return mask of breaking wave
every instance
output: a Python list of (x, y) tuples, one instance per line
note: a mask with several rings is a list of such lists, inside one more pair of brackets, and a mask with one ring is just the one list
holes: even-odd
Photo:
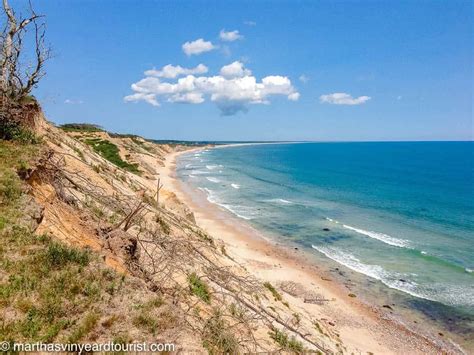
[(459, 285), (436, 283), (422, 286), (414, 281), (409, 279), (410, 275), (386, 271), (383, 267), (376, 265), (365, 264), (353, 255), (340, 249), (312, 245), (312, 248), (318, 251), (327, 257), (352, 270), (380, 281), (387, 286), (415, 297), (442, 303), (447, 305), (470, 306), (474, 305), (474, 289)]

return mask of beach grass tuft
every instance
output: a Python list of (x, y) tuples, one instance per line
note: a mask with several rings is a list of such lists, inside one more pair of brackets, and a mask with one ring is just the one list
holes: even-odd
[(204, 324), (203, 345), (208, 351), (209, 354), (235, 354), (239, 353), (239, 345), (238, 341), (232, 333), (227, 329), (229, 328), (219, 311), (214, 311), (214, 312), (210, 319)]
[(286, 332), (274, 328), (269, 334), (270, 336), (283, 350), (300, 354), (304, 352), (303, 344), (294, 337), (290, 337)]
[(196, 274), (197, 273), (192, 273), (192, 274), (188, 276), (188, 280), (190, 288), (191, 293), (198, 297), (202, 300), (207, 303), (210, 303), (211, 298), (209, 290), (207, 284), (199, 278)]
[(274, 297), (276, 301), (282, 301), (282, 297), (281, 295), (270, 282), (265, 282), (264, 285), (264, 287), (268, 289), (272, 294)]

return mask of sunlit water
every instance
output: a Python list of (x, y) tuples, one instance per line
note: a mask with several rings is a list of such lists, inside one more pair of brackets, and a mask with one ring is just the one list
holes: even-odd
[(457, 313), (461, 319), (471, 324), (474, 311), (474, 142), (397, 142), (393, 143), (316, 143), (249, 145), (207, 150), (182, 156), (178, 165), (178, 176), (206, 193), (209, 201), (218, 205), (257, 228), (277, 236), (280, 240), (299, 244), (322, 258), (326, 257), (351, 270), (379, 281), (392, 290), (404, 293), (412, 303), (436, 313), (441, 308), (445, 314)]

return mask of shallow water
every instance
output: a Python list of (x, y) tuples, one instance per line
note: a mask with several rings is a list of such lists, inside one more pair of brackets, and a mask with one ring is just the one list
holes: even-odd
[(317, 258), (327, 258), (355, 272), (382, 283), (386, 288), (402, 295), (401, 299), (405, 305), (419, 309), (431, 318), (455, 319), (459, 329), (471, 330), (474, 312), (474, 142), (397, 142), (393, 143), (316, 143), (251, 145), (214, 149), (183, 155), (178, 162), (178, 176), (206, 193), (209, 201), (218, 205), (263, 231), (269, 232), (280, 240), (299, 244), (312, 251)]

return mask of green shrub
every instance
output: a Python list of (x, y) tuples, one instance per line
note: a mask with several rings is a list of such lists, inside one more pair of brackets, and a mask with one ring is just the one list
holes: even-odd
[(270, 336), (283, 350), (290, 351), (297, 353), (302, 353), (304, 352), (304, 348), (301, 342), (297, 341), (295, 337), (289, 337), (288, 334), (275, 328), (270, 332), (269, 333)]
[(61, 129), (67, 132), (100, 132), (105, 131), (99, 126), (94, 124), (84, 123), (67, 123), (69, 124), (64, 124), (60, 126)]
[(16, 141), (23, 144), (37, 144), (41, 141), (35, 134), (34, 132), (26, 128), (15, 122), (10, 121), (6, 120), (0, 120), (0, 139), (5, 140), (9, 140)]
[(190, 287), (190, 289), (191, 293), (198, 297), (202, 300), (207, 303), (210, 303), (211, 298), (207, 284), (199, 278), (196, 274), (197, 273), (192, 273), (192, 274), (188, 276), (188, 280)]
[(96, 152), (106, 159), (122, 169), (129, 171), (133, 173), (140, 173), (138, 168), (138, 164), (131, 164), (123, 160), (120, 156), (118, 147), (116, 145), (109, 141), (98, 138), (90, 138), (85, 140), (85, 143), (91, 146), (94, 150)]

